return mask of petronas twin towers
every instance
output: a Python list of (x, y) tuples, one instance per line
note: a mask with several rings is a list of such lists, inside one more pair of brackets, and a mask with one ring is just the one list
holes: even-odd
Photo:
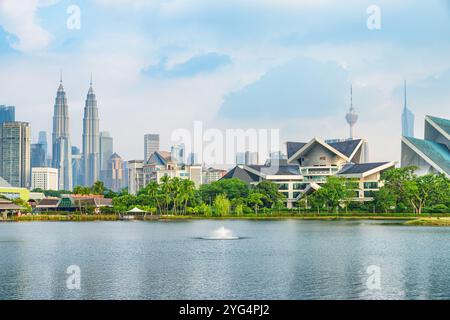
[[(69, 124), (69, 118), (67, 98), (63, 86), (61, 77), (55, 101), (53, 121), (52, 146), (52, 166), (59, 170), (58, 185), (60, 190), (72, 190), (73, 186), (72, 179), (72, 159)], [(82, 141), (83, 139), (83, 170), (84, 184), (89, 186), (99, 179), (99, 121), (97, 103), (92, 84), (92, 75), (91, 77), (90, 86), (88, 91), (84, 109), (83, 128)]]

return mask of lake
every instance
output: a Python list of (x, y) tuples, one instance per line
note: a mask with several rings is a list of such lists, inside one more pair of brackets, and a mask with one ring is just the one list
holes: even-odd
[[(257, 221), (247, 220), (193, 220), (189, 221), (113, 222), (46, 222), (0, 223), (0, 299), (450, 299), (450, 228), (402, 226), (392, 221), (314, 221), (292, 220)], [(235, 240), (211, 240), (214, 230), (225, 230), (240, 239)], [(68, 278), (80, 287), (67, 285)], [(67, 273), (68, 266), (70, 271), (80, 269), (73, 275)]]

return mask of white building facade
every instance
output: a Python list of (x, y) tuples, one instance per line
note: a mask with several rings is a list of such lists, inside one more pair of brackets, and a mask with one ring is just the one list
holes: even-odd
[(33, 167), (32, 170), (32, 177), (31, 179), (32, 189), (53, 190), (58, 190), (58, 169), (54, 168), (44, 167)]

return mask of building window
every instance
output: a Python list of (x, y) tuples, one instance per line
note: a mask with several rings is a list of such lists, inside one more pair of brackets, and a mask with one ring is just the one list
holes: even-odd
[(301, 193), (302, 192), (293, 192), (293, 198), (296, 199)]
[(370, 198), (375, 196), (375, 193), (372, 191), (364, 191), (364, 197), (366, 198)]
[(304, 190), (306, 188), (307, 184), (305, 183), (294, 183), (293, 185), (293, 189), (296, 190)]
[(364, 189), (378, 189), (378, 182), (364, 182)]
[(277, 189), (282, 190), (288, 190), (288, 188), (289, 188), (287, 183), (281, 183), (283, 184), (279, 184), (279, 188)]
[(321, 156), (320, 159), (321, 160), (325, 161), (326, 159), (326, 157), (325, 156)]

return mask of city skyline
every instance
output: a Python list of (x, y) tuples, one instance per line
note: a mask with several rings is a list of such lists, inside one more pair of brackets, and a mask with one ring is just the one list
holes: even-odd
[[(249, 4), (250, 11), (243, 10), (235, 23), (242, 29), (237, 42), (222, 23), (195, 19), (211, 15), (225, 22), (232, 19), (230, 3), (220, 5), (221, 10), (199, 4), (191, 11), (183, 4), (173, 5), (156, 2), (153, 6), (138, 2), (131, 6), (117, 2), (91, 1), (80, 6), (82, 17), (80, 29), (67, 29), (67, 1), (44, 2), (20, 4), (31, 15), (7, 19), (0, 15), (0, 44), (1, 67), (7, 77), (0, 75), (0, 84), (5, 90), (2, 104), (15, 105), (18, 119), (33, 122), (33, 141), (39, 130), (51, 131), (50, 109), (55, 76), (62, 68), (66, 75), (65, 84), (70, 104), (72, 145), (82, 146), (82, 122), (86, 79), (91, 71), (96, 75), (96, 92), (102, 106), (102, 130), (108, 130), (117, 141), (115, 150), (125, 159), (142, 159), (142, 150), (138, 143), (148, 131), (161, 134), (161, 149), (170, 150), (170, 133), (177, 128), (191, 128), (193, 120), (202, 120), (207, 127), (222, 129), (272, 127), (274, 120), (281, 131), (280, 141), (308, 139), (319, 127), (322, 137), (344, 138), (348, 136), (348, 127), (342, 115), (348, 110), (348, 87), (352, 82), (359, 118), (355, 134), (370, 141), (373, 154), (381, 159), (400, 159), (398, 143), (384, 143), (392, 136), (401, 136), (401, 124), (398, 120), (403, 110), (403, 80), (408, 79), (409, 96), (417, 119), (423, 118), (426, 113), (448, 118), (447, 104), (450, 84), (449, 41), (439, 31), (450, 24), (447, 18), (450, 9), (436, 0), (425, 6), (418, 1), (381, 2), (383, 23), (380, 30), (369, 30), (366, 25), (366, 4), (355, 1), (345, 12), (329, 1), (301, 2), (291, 7), (277, 1)], [(147, 24), (133, 17), (150, 17), (158, 10), (167, 10), (168, 15)], [(301, 18), (314, 14), (337, 16), (336, 19), (320, 19), (321, 26)], [(112, 23), (118, 11), (124, 19), (120, 27)], [(26, 24), (32, 29), (28, 34), (23, 34), (17, 26)], [(7, 10), (13, 13), (20, 8), (9, 0)], [(426, 13), (423, 20), (410, 21), (417, 12)], [(120, 130), (120, 122), (132, 124), (133, 130)], [(190, 30), (188, 45), (179, 30)], [(25, 84), (31, 84), (28, 94), (23, 96), (21, 88)], [(415, 34), (414, 40), (405, 36), (404, 24), (408, 26), (408, 34)], [(415, 135), (422, 136), (423, 126), (417, 126)], [(160, 37), (148, 30), (165, 30)], [(101, 19), (90, 14), (101, 9)], [(388, 23), (393, 20), (401, 22), (393, 26)], [(135, 33), (134, 25), (142, 27)], [(263, 42), (265, 50), (258, 50)], [(122, 141), (136, 141), (135, 145)], [(270, 11), (274, 18), (265, 16)], [(427, 61), (426, 66), (416, 61)], [(344, 34), (347, 42), (342, 45)]]

